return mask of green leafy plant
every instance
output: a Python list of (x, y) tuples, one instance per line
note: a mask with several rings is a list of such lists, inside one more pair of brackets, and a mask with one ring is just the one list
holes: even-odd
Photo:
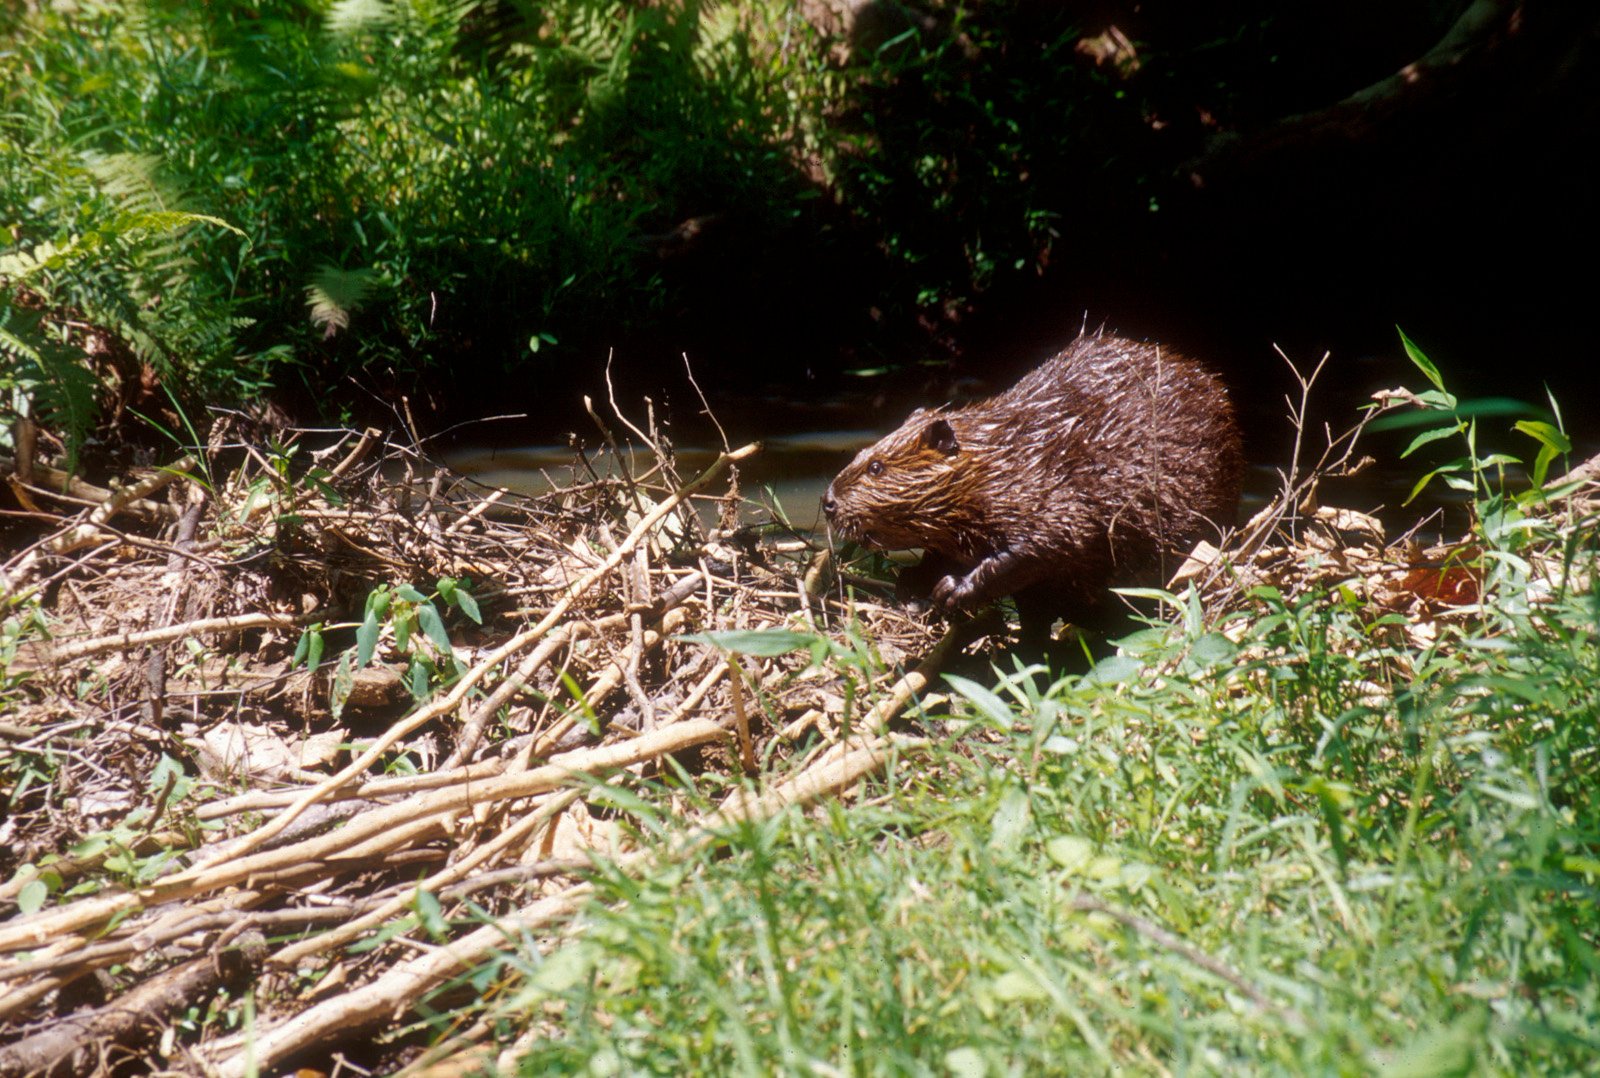
[[(419, 704), (429, 698), (435, 689), (455, 679), (461, 670), (447, 629), (434, 599), (439, 599), (481, 625), (482, 616), (468, 582), (445, 576), (439, 580), (432, 598), (408, 584), (378, 586), (368, 594), (354, 647), (342, 655), (333, 680), (333, 711), (337, 717), (350, 693), (352, 672), (372, 663), (385, 628), (391, 633), (393, 648), (407, 660), (406, 684)], [(295, 652), (295, 664), (320, 662), (323, 648), (323, 629), (315, 625), (304, 632)]]
[(884, 668), (884, 664), (871, 640), (855, 624), (846, 629), (846, 638), (843, 642), (820, 632), (784, 629), (732, 630), (685, 635), (680, 639), (710, 644), (727, 653), (736, 676), (741, 674), (737, 656), (742, 655), (760, 658), (770, 658), (802, 651), (809, 651), (811, 667), (829, 666), (845, 675), (842, 686), (845, 699), (842, 722), (846, 735), (863, 705), (860, 697), (863, 691)]
[[(108, 212), (85, 213), (60, 183), (63, 175), (93, 181), (104, 205), (119, 213), (188, 207), (189, 192), (205, 192), (217, 217), (246, 223), (255, 244), (232, 253), (209, 239), (187, 246), (180, 261), (155, 253), (115, 283), (128, 298), (121, 323), (215, 389), (254, 392), (271, 379), (303, 376), (315, 391), (328, 371), (389, 378), (474, 358), (482, 379), (552, 349), (655, 319), (674, 302), (644, 239), (702, 214), (735, 214), (748, 221), (792, 220), (804, 187), (793, 164), (799, 100), (791, 96), (792, 60), (752, 46), (751, 21), (737, 12), (676, 3), (639, 8), (603, 0), (566, 0), (540, 7), (462, 3), (338, 3), (317, 14), (294, 0), (270, 0), (244, 8), (139, 3), (36, 11), (18, 20), (16, 52), (23, 77), (7, 89), (8, 117), (0, 126), (0, 204), (25, 207), (14, 226), (34, 243), (104, 227)], [(144, 308), (143, 302), (164, 266), (162, 303)], [(231, 318), (236, 307), (258, 319), (248, 327)]]
[(1517, 420), (1513, 429), (1533, 439), (1539, 447), (1528, 474), (1533, 497), (1543, 490), (1552, 461), (1571, 452), (1572, 444), (1562, 427), (1559, 411), (1552, 400), (1549, 413), (1542, 413), (1528, 405), (1502, 399), (1462, 401), (1447, 390), (1438, 366), (1401, 330), (1400, 337), (1407, 355), (1434, 387), (1414, 396), (1420, 412), (1382, 417), (1372, 425), (1377, 430), (1420, 424), (1429, 427), (1414, 437), (1401, 455), (1407, 458), (1428, 444), (1459, 436), (1466, 442), (1466, 455), (1437, 466), (1418, 479), (1406, 500), (1409, 505), (1437, 478), (1453, 490), (1492, 500), (1505, 489), (1505, 467), (1523, 465), (1521, 458), (1505, 453), (1479, 451), (1479, 420), (1489, 417), (1521, 414), (1530, 417)]
[(128, 372), (95, 368), (90, 353), (127, 346), (136, 360), (170, 369), (174, 349), (204, 349), (231, 326), (227, 318), (182, 324), (151, 304), (152, 296), (178, 290), (173, 277), (159, 278), (154, 270), (170, 266), (180, 258), (184, 236), (196, 225), (214, 226), (242, 235), (228, 223), (207, 215), (155, 208), (156, 197), (135, 182), (150, 165), (146, 160), (97, 160), (97, 171), (109, 191), (131, 207), (89, 231), (0, 255), (0, 421), (7, 441), (17, 419), (33, 419), (64, 432), (69, 471), (93, 423), (98, 396), (110, 378), (128, 378)]

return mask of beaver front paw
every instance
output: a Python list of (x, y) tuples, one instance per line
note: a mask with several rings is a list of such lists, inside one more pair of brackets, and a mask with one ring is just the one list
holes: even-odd
[(930, 599), (935, 607), (946, 613), (969, 608), (976, 603), (975, 587), (970, 579), (965, 576), (946, 575), (937, 582), (931, 592)]

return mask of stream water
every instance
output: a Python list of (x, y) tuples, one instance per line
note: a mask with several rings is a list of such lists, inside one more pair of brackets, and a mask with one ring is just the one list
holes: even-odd
[[(762, 451), (739, 466), (743, 494), (749, 502), (775, 503), (799, 531), (810, 531), (821, 527), (820, 500), (830, 480), (858, 449), (873, 442), (879, 436), (871, 430), (812, 431), (764, 438)], [(575, 452), (566, 446), (526, 446), (506, 448), (467, 447), (446, 452), (445, 465), (484, 484), (527, 494), (538, 493), (591, 478), (586, 469), (575, 467)], [(715, 460), (715, 450), (679, 447), (676, 452), (680, 473), (687, 479)], [(604, 476), (610, 467), (609, 451), (587, 454), (594, 471)], [(636, 475), (652, 465), (646, 454), (640, 454), (629, 468)], [(753, 519), (766, 519), (762, 510), (752, 506)]]
[[(820, 500), (829, 482), (860, 448), (872, 443), (879, 434), (862, 428), (802, 432), (763, 439), (764, 450), (740, 466), (742, 490), (748, 502), (777, 505), (797, 531), (821, 530)], [(575, 451), (562, 445), (501, 447), (463, 447), (445, 453), (445, 465), (484, 484), (528, 495), (593, 478), (581, 465), (575, 473)], [(1335, 504), (1367, 511), (1378, 505), (1398, 506), (1406, 494), (1407, 478), (1398, 474), (1365, 476), (1355, 496), (1343, 498)], [(1270, 466), (1255, 466), (1247, 474), (1239, 521), (1247, 520), (1279, 487), (1278, 475)], [(680, 448), (676, 451), (680, 473), (687, 479), (716, 458), (713, 449)], [(596, 475), (615, 474), (605, 452), (587, 454)], [(637, 475), (652, 465), (643, 453), (630, 466)], [(748, 512), (752, 520), (768, 520), (764, 509), (752, 504)]]

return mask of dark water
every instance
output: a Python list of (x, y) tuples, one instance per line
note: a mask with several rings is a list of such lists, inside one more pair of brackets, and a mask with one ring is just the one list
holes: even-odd
[[(859, 448), (872, 443), (879, 435), (875, 431), (858, 429), (802, 432), (763, 439), (763, 450), (738, 466), (742, 493), (747, 501), (778, 507), (798, 531), (811, 531), (820, 527), (820, 500), (829, 481)], [(461, 448), (444, 454), (445, 465), (484, 484), (527, 494), (538, 493), (593, 478), (586, 467), (576, 466), (574, 450), (563, 446), (527, 446), (523, 447)], [(715, 450), (679, 447), (676, 451), (678, 470), (686, 481), (716, 459)], [(595, 474), (616, 474), (608, 451), (586, 454)], [(630, 473), (638, 475), (654, 465), (649, 453), (638, 453), (629, 464)], [(749, 511), (750, 520), (769, 519), (762, 509), (754, 505)]]

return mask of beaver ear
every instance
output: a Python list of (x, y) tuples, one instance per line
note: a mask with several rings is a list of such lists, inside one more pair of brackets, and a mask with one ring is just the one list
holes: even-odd
[(954, 431), (946, 419), (940, 418), (930, 423), (923, 431), (922, 440), (923, 445), (945, 455), (953, 455), (959, 451), (960, 447)]

